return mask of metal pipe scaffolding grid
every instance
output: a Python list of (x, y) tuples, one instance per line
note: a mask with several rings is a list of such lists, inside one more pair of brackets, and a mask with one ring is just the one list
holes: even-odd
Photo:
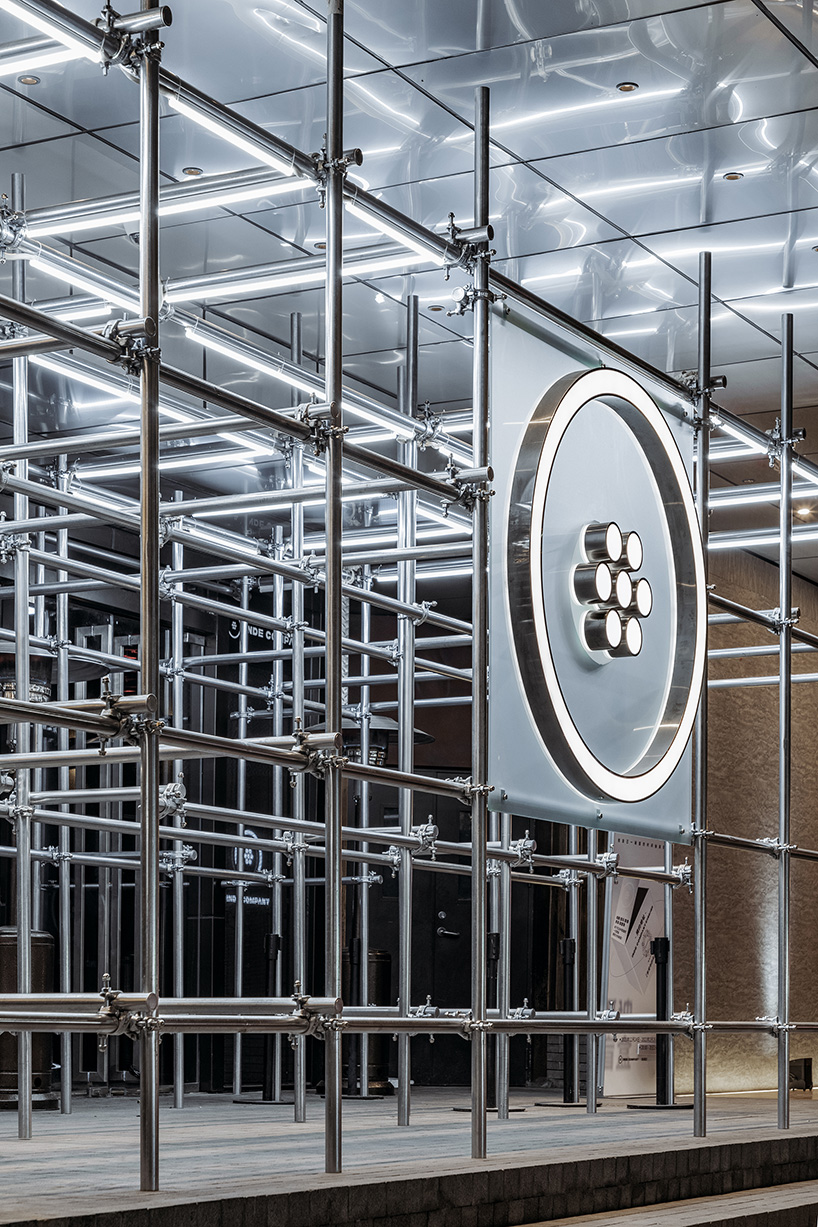
[[(25, 303), (24, 260), (15, 261), (13, 295), (0, 297), (0, 315), (37, 335), (10, 343), (14, 384), (13, 445), (2, 458), (4, 490), (13, 495), (14, 621), (16, 699), (0, 699), (0, 718), (17, 728), (15, 751), (0, 756), (0, 772), (15, 771), (16, 794), (5, 809), (16, 828), (18, 993), (0, 1001), (0, 1028), (18, 1033), (18, 1128), (21, 1139), (31, 1136), (31, 1033), (40, 1029), (61, 1034), (63, 1111), (70, 1111), (71, 1033), (128, 1037), (139, 1047), (141, 1186), (159, 1188), (159, 1034), (287, 1034), (294, 1037), (294, 1119), (305, 1119), (306, 1037), (321, 1034), (325, 1050), (325, 1168), (342, 1170), (342, 1034), (362, 1036), (361, 1094), (366, 1094), (366, 1035), (399, 1035), (399, 1123), (410, 1123), (410, 1035), (454, 1033), (471, 1043), (472, 1157), (486, 1157), (487, 1036), (496, 1036), (499, 1117), (508, 1113), (508, 1036), (523, 1034), (585, 1034), (589, 1044), (587, 1111), (597, 1106), (596, 1037), (645, 1032), (645, 1017), (610, 1017), (597, 1006), (596, 882), (612, 872), (591, 835), (583, 855), (577, 831), (568, 856), (528, 854), (524, 874), (505, 814), (495, 839), (488, 829), (486, 663), (490, 465), (488, 430), (490, 301), (493, 288), (665, 386), (683, 405), (692, 406), (689, 391), (492, 271), (485, 239), (471, 248), (431, 232), (349, 182), (343, 140), (343, 0), (327, 0), (327, 141), (317, 162), (161, 69), (156, 0), (141, 0), (147, 26), (133, 40), (129, 71), (138, 79), (140, 103), (140, 270), (138, 294), (97, 272), (91, 286), (115, 291), (136, 318), (108, 335), (87, 331)], [(221, 126), (322, 188), (326, 210), (325, 377), (305, 379), (311, 403), (278, 411), (161, 362), (160, 205), (158, 162), (160, 94)], [(410, 300), (404, 414), (349, 393), (343, 373), (343, 218), (348, 202), (446, 262), (468, 268), (474, 282), (473, 450), (440, 475), (417, 466), (416, 306)], [(791, 647), (793, 638), (792, 597), (792, 316), (784, 327), (780, 470), (780, 602), (778, 616), (763, 619), (779, 635), (779, 832), (773, 852), (778, 858), (778, 1013), (776, 1019), (712, 1021), (706, 1010), (706, 854), (708, 843), (744, 843), (707, 829), (706, 690), (698, 721), (695, 851), (696, 995), (693, 1015), (649, 1024), (656, 1033), (692, 1035), (695, 1047), (694, 1132), (706, 1133), (706, 1044), (708, 1032), (772, 1032), (778, 1041), (778, 1124), (787, 1128), (790, 1029), (816, 1030), (818, 1022), (791, 1023), (789, 1009), (789, 866), (792, 856), (818, 857), (790, 844)], [(28, 442), (28, 361), (33, 354), (67, 347), (122, 368), (138, 389), (140, 428), (129, 435), (101, 432), (92, 447), (139, 446), (139, 502), (87, 481), (79, 492), (41, 480), (36, 461), (81, 450), (83, 438)], [(183, 884), (210, 876), (236, 882), (237, 932), (249, 883), (292, 892), (294, 997), (210, 998), (182, 992)], [(212, 499), (160, 501), (161, 443), (226, 431), (262, 431), (290, 461), (290, 489), (238, 499), (239, 510), (276, 503), (289, 518), (291, 559), (208, 521)], [(510, 898), (512, 882), (543, 886), (572, 894), (575, 934), (579, 938), (579, 884), (587, 888), (587, 1006), (551, 1016), (510, 1008)], [(133, 874), (138, 885), (138, 992), (125, 996), (103, 986), (100, 998), (71, 991), (70, 864)], [(413, 870), (471, 877), (471, 999), (461, 1011), (416, 1010), (411, 1000)], [(371, 867), (401, 874), (400, 1011), (369, 1009), (363, 972), (360, 1009), (341, 1007), (344, 889), (354, 884), (365, 917)], [(278, 715), (272, 738), (248, 737), (248, 697), (264, 691), (183, 667), (185, 611), (229, 617), (278, 638), (273, 652), (289, 662), (290, 678), (265, 696)], [(424, 676), (448, 677), (468, 692), (450, 698), (471, 706), (471, 776), (448, 781), (414, 770), (415, 684)], [(238, 788), (236, 809), (185, 802), (160, 783), (161, 762), (206, 761), (221, 755), (273, 771), (280, 800), (290, 772), (293, 813), (254, 814)], [(95, 588), (139, 594), (139, 659), (69, 643), (69, 602)], [(36, 998), (31, 987), (32, 874), (44, 862), (59, 867), (60, 994)], [(397, 549), (345, 550), (342, 529), (345, 470), (358, 497), (396, 491), (401, 499)], [(415, 561), (457, 556), (458, 547), (472, 573), (472, 620), (466, 623), (417, 600)], [(709, 429), (714, 425), (709, 351), (710, 261), (701, 262), (697, 481), (703, 536), (707, 539)], [(370, 763), (372, 662), (397, 664), (398, 769)], [(325, 970), (322, 999), (305, 994), (307, 857), (325, 860)], [(68, 663), (83, 656), (104, 657), (114, 674), (139, 673), (140, 703), (113, 688), (101, 700), (70, 701)], [(206, 846), (263, 849), (292, 862), (292, 875), (247, 872), (188, 863), (184, 840)], [(117, 526), (139, 538), (139, 574), (127, 556), (100, 566), (71, 557), (70, 547), (87, 523)], [(456, 846), (431, 836), (413, 818), (414, 798), (435, 795), (459, 802), (470, 813), (470, 840)], [(238, 737), (182, 727), (184, 707), (193, 691), (239, 695)], [(468, 531), (462, 546), (426, 546), (418, 537), (423, 495), (457, 509)], [(489, 98), (481, 87), (475, 101), (475, 228), (488, 226)], [(19, 7), (110, 56), (110, 37), (50, 0), (21, 0)], [(306, 448), (323, 457), (325, 516), (322, 554), (307, 550), (303, 506), (320, 489), (303, 480)], [(504, 942), (497, 1007), (489, 1009), (486, 992), (489, 861), (499, 866), (500, 886), (493, 905)], [(160, 997), (160, 880), (172, 881), (174, 997)], [(399, 461), (357, 442), (346, 433), (357, 405), (402, 441)], [(472, 670), (453, 668), (422, 655), (426, 621), (472, 648)], [(159, 427), (161, 387), (225, 411), (228, 417), (192, 417), (188, 426)], [(29, 703), (31, 648), (57, 652), (57, 703)], [(137, 763), (138, 783), (70, 789), (68, 772), (101, 765), (119, 778)], [(397, 790), (398, 830), (373, 827), (367, 806), (375, 785)], [(30, 633), (29, 597), (55, 595), (56, 640)], [(359, 689), (360, 762), (342, 752), (349, 688)], [(280, 594), (272, 616), (248, 607), (249, 577), (271, 577)], [(241, 607), (189, 589), (243, 575)], [(676, 886), (684, 882), (669, 853), (661, 867), (617, 872)], [(372, 613), (397, 619), (399, 653), (371, 637)], [(398, 566), (397, 597), (372, 590), (369, 567)], [(180, 312), (189, 336), (225, 345), (226, 331)], [(307, 819), (307, 776), (324, 782), (324, 822)], [(173, 605), (172, 654), (163, 669), (161, 600)], [(30, 749), (31, 727), (59, 727), (57, 750)], [(71, 843), (71, 832), (97, 831), (114, 841), (104, 852)], [(184, 1104), (184, 1039), (175, 1042), (174, 1103)], [(304, 604), (307, 590), (323, 591), (323, 626), (313, 625)], [(347, 781), (358, 785), (360, 825), (345, 824)], [(59, 770), (58, 787), (32, 787), (30, 771)], [(276, 365), (278, 373), (303, 376), (296, 328), (291, 363)], [(360, 609), (361, 640), (351, 637), (344, 618), (351, 602)], [(60, 831), (57, 849), (38, 847), (34, 836), (49, 826)], [(233, 339), (232, 357), (258, 361), (251, 345)], [(86, 804), (117, 807), (118, 817), (77, 813)], [(69, 743), (68, 730), (99, 739), (101, 749)], [(173, 570), (160, 576), (160, 549), (173, 546)], [(245, 836), (246, 821), (271, 829), (269, 840)], [(323, 677), (307, 675), (311, 651), (322, 654)], [(31, 548), (32, 503), (41, 514), (36, 548)], [(22, 181), (15, 183), (11, 208), (23, 215)], [(238, 835), (206, 828), (215, 822), (238, 826)], [(241, 1091), (241, 1047), (236, 1048), (235, 1087)], [(345, 862), (360, 867), (361, 881), (345, 877)], [(139, 821), (122, 814), (139, 797)], [(348, 674), (349, 657), (360, 657), (360, 675)], [(203, 554), (231, 567), (201, 567)], [(323, 720), (323, 732), (311, 732), (311, 713)], [(201, 820), (201, 829), (184, 828), (186, 815)], [(362, 921), (364, 965), (370, 934)], [(323, 702), (304, 696), (323, 689)]]

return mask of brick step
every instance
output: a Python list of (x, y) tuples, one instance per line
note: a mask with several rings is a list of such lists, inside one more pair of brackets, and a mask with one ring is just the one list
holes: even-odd
[(604, 1227), (815, 1227), (818, 1222), (818, 1181), (805, 1181), (765, 1189), (671, 1202), (638, 1208), (566, 1218), (553, 1219), (531, 1225), (533, 1227), (579, 1227), (583, 1225)]

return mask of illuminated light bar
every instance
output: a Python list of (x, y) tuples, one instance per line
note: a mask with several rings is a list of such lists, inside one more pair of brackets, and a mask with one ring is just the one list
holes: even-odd
[(0, 76), (7, 76), (30, 73), (35, 70), (75, 60), (79, 58), (85, 58), (85, 53), (63, 45), (49, 49), (45, 44), (40, 52), (32, 47), (26, 52), (20, 44), (20, 55), (0, 56)]
[(626, 622), (620, 644), (610, 649), (610, 654), (615, 657), (635, 657), (640, 653), (643, 642), (643, 635), (640, 621), (635, 617), (629, 617)]
[(642, 542), (637, 532), (629, 532), (626, 537), (625, 542), (625, 558), (629, 569), (634, 572), (639, 570), (642, 566), (644, 554)]
[(574, 572), (574, 591), (578, 600), (582, 603), (606, 603), (610, 600), (613, 590), (613, 577), (609, 566), (605, 561), (595, 564), (577, 566)]
[[(159, 214), (160, 218), (196, 212), (262, 198), (276, 196), (304, 190), (312, 185), (306, 180), (300, 179), (273, 180), (268, 184), (261, 184), (209, 193), (191, 189), (189, 199), (171, 199), (162, 204), (160, 194)], [(26, 230), (27, 237), (34, 239), (112, 226), (138, 223), (140, 219), (139, 206), (108, 212), (103, 209), (96, 213), (29, 224)]]
[(441, 267), (445, 264), (445, 256), (434, 248), (427, 245), (412, 236), (405, 234), (399, 227), (395, 226), (355, 204), (347, 199), (345, 206), (348, 212), (373, 230), (389, 237), (411, 250), (430, 260)]
[(620, 529), (614, 522), (605, 524), (597, 523), (590, 524), (586, 527), (583, 538), (583, 547), (586, 557), (592, 561), (598, 560), (617, 563), (621, 557), (623, 549), (623, 537)]
[(317, 390), (315, 384), (284, 371), (282, 366), (277, 366), (274, 359), (266, 360), (243, 351), (219, 340), (206, 333), (199, 332), (195, 325), (185, 327), (186, 337), (205, 348), (234, 359), (290, 386), (311, 394)]
[(84, 58), (96, 63), (100, 61), (100, 53), (98, 49), (91, 49), (78, 40), (71, 37), (57, 24), (51, 22), (45, 17), (26, 6), (15, 2), (15, 0), (0, 0), (0, 10), (25, 22), (50, 38), (58, 42), (71, 51), (73, 58)]
[[(232, 297), (239, 294), (297, 286), (324, 284), (326, 277), (325, 266), (291, 273), (281, 272), (262, 274), (256, 277), (238, 278), (231, 282), (216, 282), (210, 286), (204, 285), (193, 288), (167, 289), (164, 300), (170, 303)], [(410, 255), (402, 254), (380, 260), (356, 261), (344, 266), (342, 272), (343, 277), (367, 276), (382, 272), (413, 265), (428, 259), (428, 255)]]
[(94, 281), (92, 277), (84, 275), (81, 271), (65, 268), (56, 262), (52, 263), (45, 253), (32, 258), (29, 262), (30, 266), (58, 280), (115, 304), (132, 313), (138, 312), (138, 299), (136, 294), (126, 296), (126, 292), (113, 290)]
[(286, 176), (292, 176), (296, 173), (294, 166), (276, 155), (262, 145), (234, 131), (228, 126), (172, 93), (166, 97), (172, 108), (208, 131), (247, 153), (252, 157), (272, 167)]

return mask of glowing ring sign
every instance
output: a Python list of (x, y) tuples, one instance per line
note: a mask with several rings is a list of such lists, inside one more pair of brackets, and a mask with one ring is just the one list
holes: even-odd
[[(524, 433), (512, 479), (506, 557), (508, 612), (517, 665), (531, 720), (542, 746), (565, 779), (586, 798), (641, 803), (664, 786), (680, 763), (694, 724), (706, 663), (706, 587), (701, 537), (688, 475), (669, 425), (648, 393), (628, 375), (605, 368), (564, 376), (543, 396)], [(619, 530), (617, 520), (639, 544), (635, 560), (650, 574), (651, 617), (636, 627), (635, 585), (627, 577), (617, 586)], [(600, 555), (588, 547), (608, 540), (605, 583), (587, 596), (588, 580)], [(618, 648), (617, 620), (634, 632), (635, 651)], [(611, 632), (610, 645), (599, 628)]]

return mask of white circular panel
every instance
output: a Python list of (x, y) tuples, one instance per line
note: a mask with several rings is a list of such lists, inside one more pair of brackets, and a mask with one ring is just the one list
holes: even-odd
[[(597, 370), (564, 377), (545, 394), (526, 429), (512, 482), (508, 540), (508, 614), (526, 699), (543, 746), (567, 780), (586, 797), (634, 803), (650, 797), (668, 781), (684, 753), (695, 717), (705, 666), (706, 595), (701, 537), (687, 473), (669, 426), (654, 402), (640, 384), (621, 372)], [(622, 530), (624, 575), (615, 595), (628, 598), (627, 633), (622, 646), (605, 648), (600, 634), (605, 611), (574, 581), (578, 559), (587, 558), (587, 539), (610, 523)]]

